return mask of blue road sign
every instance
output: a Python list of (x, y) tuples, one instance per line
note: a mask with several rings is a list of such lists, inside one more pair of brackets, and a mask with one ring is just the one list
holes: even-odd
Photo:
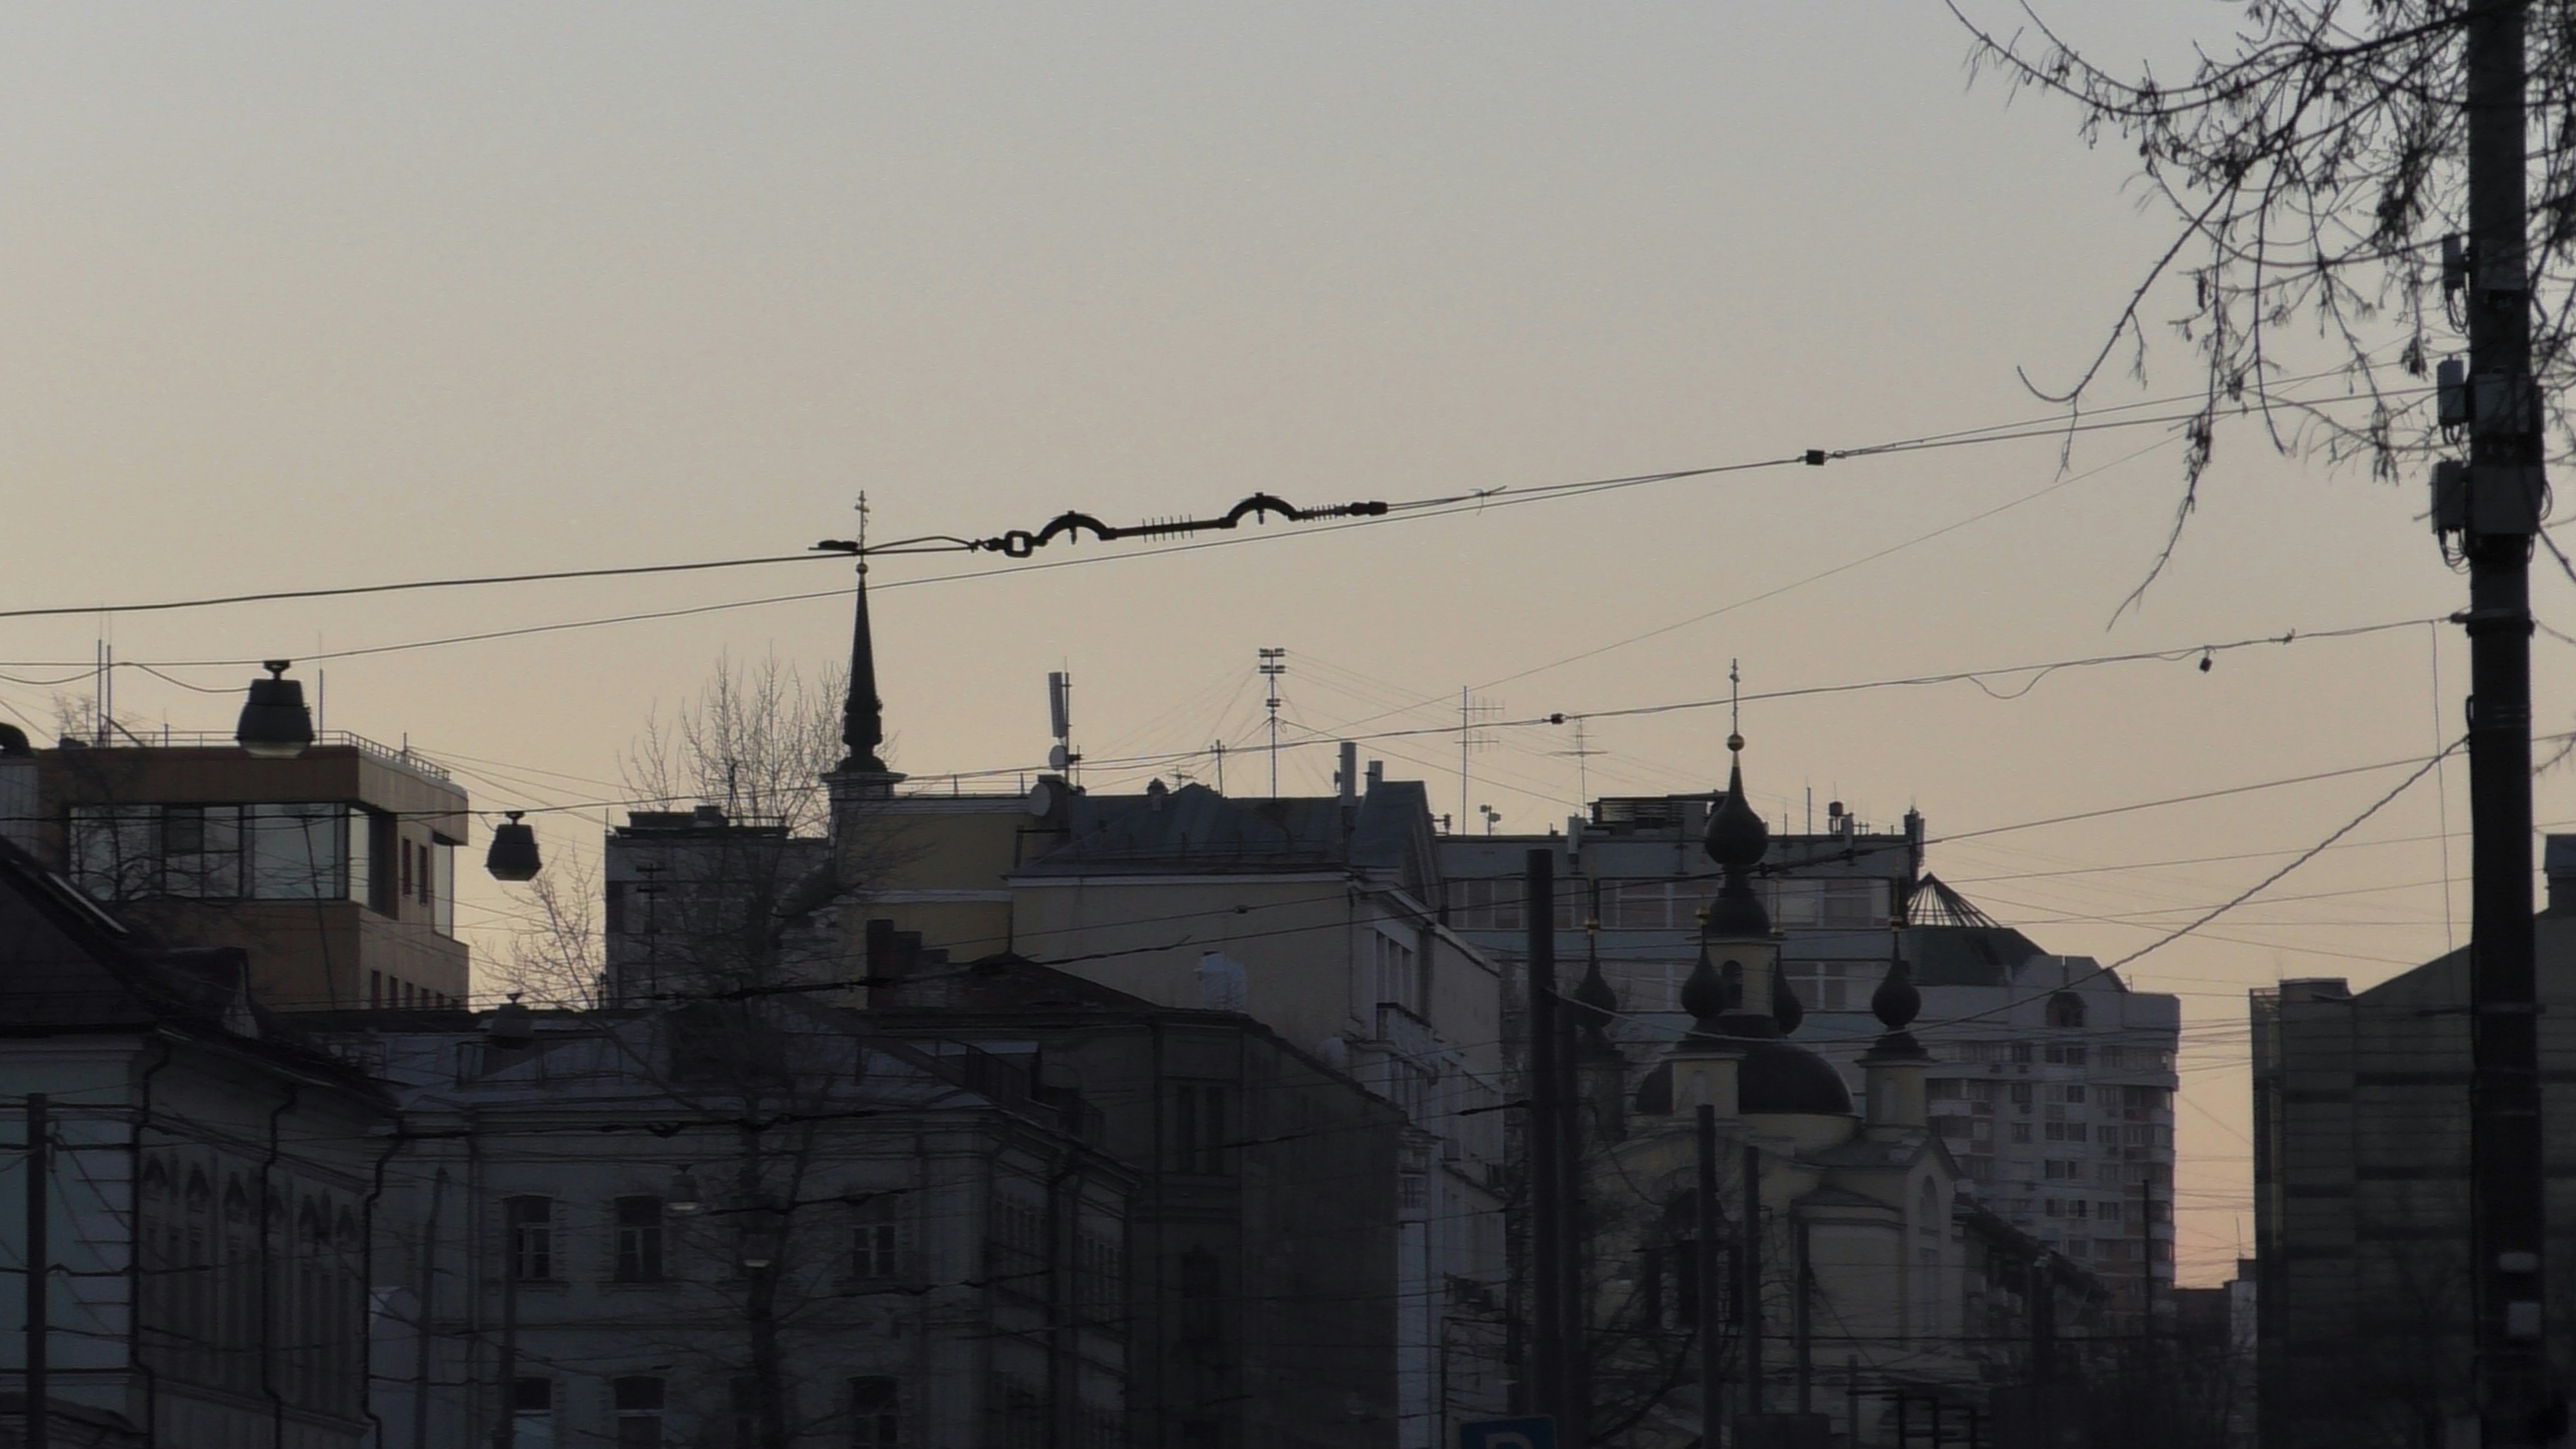
[(1459, 1449), (1556, 1449), (1553, 1419), (1547, 1415), (1498, 1420), (1463, 1422), (1458, 1426)]

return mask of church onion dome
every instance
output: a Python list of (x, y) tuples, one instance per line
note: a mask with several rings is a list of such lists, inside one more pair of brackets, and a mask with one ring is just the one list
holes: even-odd
[(1775, 965), (1772, 975), (1772, 987), (1770, 1007), (1772, 1017), (1783, 1035), (1792, 1034), (1802, 1022), (1805, 1010), (1804, 1006), (1788, 983), (1784, 972)]
[(1731, 872), (1749, 870), (1760, 863), (1768, 851), (1768, 827), (1745, 800), (1740, 761), (1741, 735), (1729, 736), (1729, 747), (1740, 755), (1731, 768), (1727, 793), (1711, 813), (1704, 841), (1705, 852), (1713, 862)]
[(1863, 1060), (1889, 1060), (1919, 1058), (1926, 1053), (1907, 1029), (1919, 1015), (1923, 999), (1899, 947), (1902, 940), (1901, 928), (1892, 937), (1890, 968), (1871, 998), (1871, 1010), (1886, 1030)]
[(1745, 1043), (1746, 1054), (1738, 1069), (1739, 1106), (1744, 1114), (1783, 1114), (1850, 1115), (1855, 1111), (1850, 1091), (1840, 1071), (1819, 1054), (1795, 1044), (1776, 1040), (1758, 1040)]
[[(1851, 1093), (1840, 1072), (1823, 1057), (1798, 1045), (1778, 1040), (1731, 1040), (1726, 1044), (1743, 1053), (1737, 1069), (1739, 1111), (1746, 1116), (1789, 1114), (1850, 1117), (1855, 1114)], [(1674, 1110), (1672, 1063), (1669, 1059), (1656, 1064), (1642, 1075), (1633, 1100), (1638, 1111), (1647, 1116), (1666, 1116)]]
[(1771, 934), (1771, 921), (1758, 895), (1740, 873), (1730, 869), (1730, 875), (1704, 917), (1703, 935), (1712, 939), (1732, 939), (1765, 938)]
[(1724, 985), (1718, 977), (1711, 957), (1704, 943), (1694, 968), (1681, 989), (1679, 1003), (1683, 1010), (1694, 1018), (1694, 1036), (1699, 1035), (1712, 1029), (1716, 1020), (1729, 1006)]
[(1594, 959), (1571, 995), (1573, 1021), (1579, 1027), (1597, 1034), (1606, 1028), (1616, 1011), (1617, 1002), (1615, 993), (1601, 972), (1598, 960)]

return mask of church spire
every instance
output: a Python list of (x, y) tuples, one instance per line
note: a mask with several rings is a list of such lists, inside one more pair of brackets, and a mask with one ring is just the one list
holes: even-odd
[(854, 547), (858, 556), (853, 635), (842, 738), (848, 752), (839, 769), (840, 773), (883, 776), (890, 773), (879, 752), (884, 739), (881, 701), (878, 694), (866, 586), (868, 567), (865, 556), (868, 507), (864, 494), (858, 499), (859, 533)]

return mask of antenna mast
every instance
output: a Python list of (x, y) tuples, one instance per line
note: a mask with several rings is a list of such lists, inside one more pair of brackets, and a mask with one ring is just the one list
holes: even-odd
[(1267, 696), (1266, 701), (1270, 764), (1270, 796), (1278, 797), (1278, 738), (1280, 698), (1278, 679), (1287, 672), (1284, 647), (1258, 649), (1260, 660), (1258, 672), (1267, 682)]

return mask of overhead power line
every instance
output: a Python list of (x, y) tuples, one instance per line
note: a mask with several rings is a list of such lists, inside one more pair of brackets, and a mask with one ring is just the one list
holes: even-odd
[[(1215, 519), (1151, 521), (1114, 527), (1080, 511), (1066, 511), (1036, 531), (1014, 530), (980, 539), (937, 533), (863, 546), (852, 540), (826, 540), (805, 553), (671, 563), (446, 577), (383, 583), (266, 591), (120, 604), (59, 605), (0, 610), (0, 619), (112, 615), (451, 588), (724, 570), (839, 557), (951, 552), (995, 552), (1021, 559), (1055, 538), (1089, 533), (1108, 542), (1128, 538), (1183, 537), (1202, 530), (1233, 530), (1247, 516), (1264, 522), (1273, 513), (1292, 522), (1338, 520), (1324, 530), (1373, 525), (1573, 497), (1664, 482), (1909, 452), (2157, 425), (2180, 426), (2196, 420), (2197, 412), (2057, 422), (2029, 420), (1837, 449), (1810, 449), (1762, 459), (1526, 487), (1500, 486), (1394, 502), (1367, 501), (1301, 510), (1270, 494), (1252, 494)], [(1127, 555), (1137, 557), (1246, 542), (1274, 534), (1201, 541)], [(2104, 411), (2111, 413), (2169, 405), (2161, 399)], [(903, 581), (916, 584), (983, 575), (979, 573)], [(1030, 566), (1045, 569), (1098, 560), (1085, 559)], [(2352, 399), (2337, 398), (2299, 404), (2311, 408)], [(781, 598), (715, 607), (747, 607)]]

